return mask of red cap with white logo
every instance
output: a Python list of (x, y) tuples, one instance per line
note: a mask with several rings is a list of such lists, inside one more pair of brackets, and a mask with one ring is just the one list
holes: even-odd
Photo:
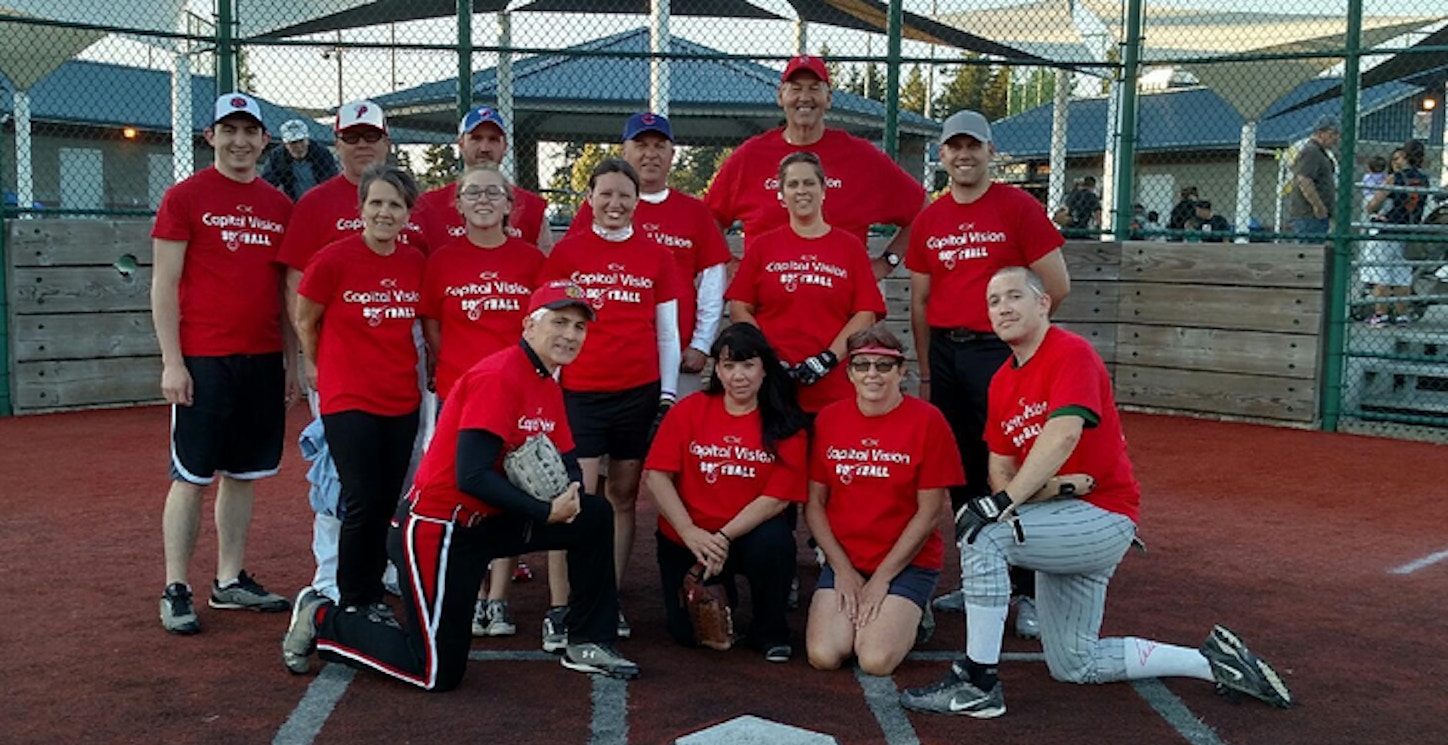
[(596, 316), (582, 289), (576, 284), (568, 280), (553, 280), (536, 289), (531, 296), (527, 312), (530, 315), (540, 309), (557, 310), (572, 306), (583, 309), (590, 321), (595, 320)]

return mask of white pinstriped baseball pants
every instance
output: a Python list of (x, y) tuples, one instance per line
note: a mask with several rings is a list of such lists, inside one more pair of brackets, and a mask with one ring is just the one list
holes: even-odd
[[(1009, 566), (1014, 566), (1036, 571), (1037, 583), (1036, 605), (1046, 660), (1053, 679), (1078, 683), (1105, 683), (1126, 679), (1125, 651), (1122, 639), (1099, 639), (1108, 583), (1135, 534), (1136, 526), (1128, 517), (1102, 509), (1076, 498), (1024, 505), (1018, 513), (1025, 540), (1017, 544), (1011, 527), (1002, 523), (985, 526), (973, 544), (961, 543), (962, 586), (967, 604), (998, 608), (1008, 606), (1010, 594)], [(983, 630), (979, 633), (1001, 633), (1002, 629)]]

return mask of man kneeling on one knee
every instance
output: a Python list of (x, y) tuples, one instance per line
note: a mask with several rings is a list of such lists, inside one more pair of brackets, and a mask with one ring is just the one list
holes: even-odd
[[(545, 285), (532, 294), (520, 344), (481, 360), (456, 383), (441, 414), (433, 442), (421, 462), (411, 494), (399, 506), (389, 536), (389, 554), (402, 573), (405, 625), (363, 609), (338, 607), (311, 588), (301, 590), (283, 646), (283, 661), (294, 674), (308, 671), (313, 648), (325, 658), (375, 670), (430, 691), (455, 689), (463, 677), (470, 647), (473, 604), (490, 560), (542, 550), (566, 550), (572, 590), (566, 622), (568, 642), (561, 661), (569, 669), (623, 678), (637, 677), (639, 667), (616, 652), (618, 603), (613, 560), (613, 515), (607, 501), (596, 495), (584, 493), (556, 371), (576, 358), (595, 314), (578, 285), (560, 279)], [(563, 456), (572, 484), (548, 503), (534, 498), (509, 482), (502, 469), (503, 457), (539, 433), (548, 437)]]

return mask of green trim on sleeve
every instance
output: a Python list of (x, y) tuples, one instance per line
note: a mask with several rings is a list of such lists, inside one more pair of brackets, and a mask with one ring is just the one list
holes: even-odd
[(1100, 424), (1100, 418), (1095, 412), (1084, 406), (1078, 405), (1069, 405), (1050, 412), (1046, 418), (1050, 419), (1065, 416), (1080, 416), (1084, 421), (1086, 427), (1092, 428)]

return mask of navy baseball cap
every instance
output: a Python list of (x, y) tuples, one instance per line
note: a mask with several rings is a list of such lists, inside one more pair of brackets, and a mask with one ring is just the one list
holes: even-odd
[(625, 125), (623, 133), (623, 142), (635, 139), (640, 135), (646, 132), (656, 132), (672, 142), (673, 137), (670, 123), (665, 116), (651, 112), (641, 112), (630, 117)]
[(500, 113), (494, 108), (490, 106), (483, 106), (472, 109), (464, 116), (459, 125), (458, 132), (460, 136), (472, 131), (484, 123), (493, 123), (502, 133), (506, 134), (508, 130), (505, 122)]

